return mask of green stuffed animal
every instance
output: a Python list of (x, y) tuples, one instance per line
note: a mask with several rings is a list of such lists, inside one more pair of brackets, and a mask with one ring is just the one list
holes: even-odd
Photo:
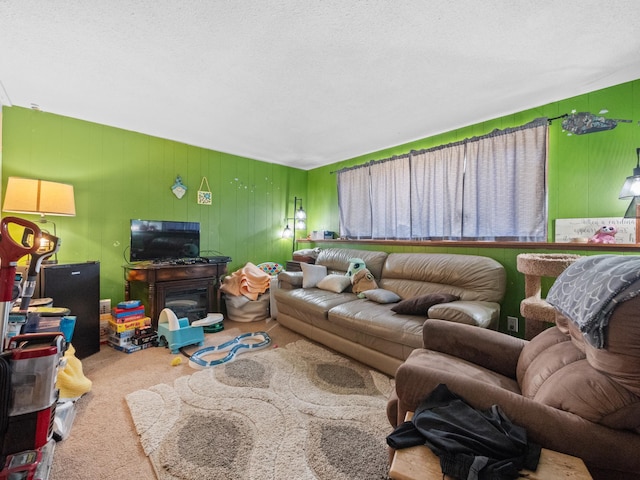
[(365, 262), (359, 258), (351, 258), (349, 260), (350, 264), (346, 274), (350, 278), (352, 286), (352, 292), (356, 294), (360, 298), (364, 298), (363, 292), (369, 290), (378, 288), (377, 284), (374, 277), (366, 267)]
[(352, 258), (348, 260), (350, 263), (348, 269), (346, 273), (346, 276), (351, 278), (359, 271), (366, 269), (365, 261), (359, 258)]

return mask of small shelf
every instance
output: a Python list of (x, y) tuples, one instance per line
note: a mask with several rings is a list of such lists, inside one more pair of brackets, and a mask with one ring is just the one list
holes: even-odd
[(320, 244), (337, 244), (404, 246), (444, 247), (479, 248), (507, 248), (523, 250), (547, 250), (570, 251), (601, 251), (624, 252), (640, 252), (640, 244), (611, 244), (577, 243), (533, 242), (498, 241), (421, 241), (399, 240), (375, 240), (369, 239), (365, 240), (345, 239), (323, 240), (297, 239), (297, 243)]

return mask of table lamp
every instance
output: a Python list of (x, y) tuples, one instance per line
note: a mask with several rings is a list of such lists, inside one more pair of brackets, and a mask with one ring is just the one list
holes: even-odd
[[(7, 185), (3, 207), (3, 211), (7, 212), (27, 214), (36, 214), (40, 215), (39, 223), (51, 223), (53, 227), (53, 235), (57, 238), (56, 226), (54, 222), (47, 219), (44, 215), (63, 216), (76, 216), (73, 185), (41, 180), (16, 177), (9, 177)], [(57, 264), (57, 257), (53, 262)]]

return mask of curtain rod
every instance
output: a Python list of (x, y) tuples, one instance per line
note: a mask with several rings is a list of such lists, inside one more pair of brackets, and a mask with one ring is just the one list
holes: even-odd
[(392, 160), (401, 159), (413, 155), (431, 152), (464, 144), (471, 142), (479, 141), (484, 139), (507, 134), (520, 130), (537, 127), (544, 124), (548, 124), (549, 121), (566, 116), (567, 115), (550, 119), (546, 117), (540, 117), (520, 126), (506, 128), (501, 130), (496, 128), (488, 134), (466, 138), (462, 140), (420, 150), (412, 150), (407, 153), (379, 160), (371, 160), (362, 164), (343, 168), (330, 172), (330, 174), (335, 174), (366, 167), (376, 164)]

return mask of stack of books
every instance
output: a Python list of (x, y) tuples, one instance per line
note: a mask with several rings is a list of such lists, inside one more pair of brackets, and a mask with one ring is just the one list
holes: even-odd
[(150, 341), (144, 343), (134, 342), (141, 330), (147, 332), (151, 322), (150, 317), (146, 316), (144, 307), (140, 300), (130, 300), (128, 301), (120, 302), (116, 307), (112, 308), (111, 319), (109, 322), (109, 329), (108, 344), (112, 347), (123, 352), (130, 353), (152, 346), (155, 343)]

